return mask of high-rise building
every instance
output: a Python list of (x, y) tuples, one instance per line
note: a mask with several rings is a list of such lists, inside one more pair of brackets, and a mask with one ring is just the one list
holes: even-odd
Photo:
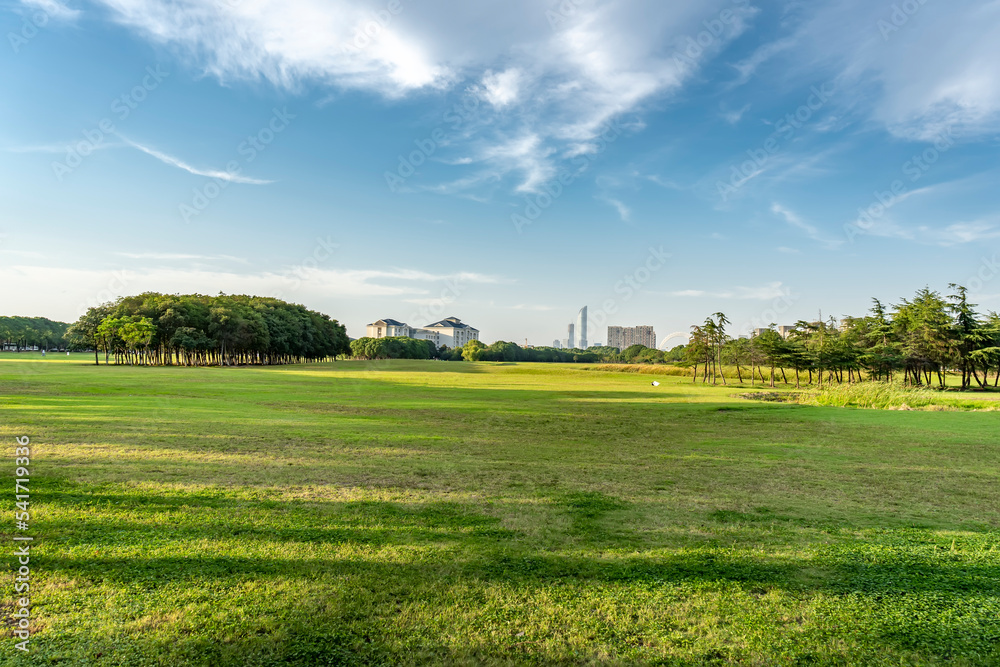
[(623, 350), (633, 345), (643, 345), (650, 348), (656, 348), (656, 336), (653, 326), (642, 326), (630, 327), (608, 326), (608, 346), (617, 348)]
[(579, 348), (584, 350), (588, 348), (587, 327), (587, 322), (588, 310), (586, 305), (578, 312), (577, 323), (577, 333), (579, 341)]
[(608, 326), (607, 331), (607, 345), (610, 347), (614, 347), (619, 349), (623, 349), (624, 337), (624, 328), (620, 326)]
[(557, 339), (556, 338), (553, 342), (552, 347), (557, 349), (561, 348), (561, 342)]
[(654, 328), (651, 326), (639, 326), (634, 327), (633, 340), (632, 344), (640, 344), (650, 348), (656, 348), (657, 343)]
[(568, 337), (567, 339), (568, 343), (567, 347), (571, 349), (575, 347), (575, 325), (571, 322), (568, 326)]

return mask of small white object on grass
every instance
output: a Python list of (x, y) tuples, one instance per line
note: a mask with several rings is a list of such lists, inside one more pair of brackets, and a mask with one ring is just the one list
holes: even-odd
[(650, 384), (655, 387), (660, 385), (661, 384), (657, 381), (654, 381)]

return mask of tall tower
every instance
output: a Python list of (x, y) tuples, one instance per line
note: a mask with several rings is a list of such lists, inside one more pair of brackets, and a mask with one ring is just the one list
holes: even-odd
[(573, 323), (568, 324), (568, 347), (571, 349), (575, 348), (575, 327)]
[(577, 325), (577, 329), (579, 337), (579, 345), (580, 349), (587, 349), (588, 345), (587, 334), (587, 318), (588, 310), (586, 305), (578, 312)]

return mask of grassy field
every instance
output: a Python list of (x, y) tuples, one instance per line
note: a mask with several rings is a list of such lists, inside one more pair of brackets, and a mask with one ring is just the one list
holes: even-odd
[[(4, 552), (12, 554), (14, 437), (31, 437), (33, 651), (22, 656), (7, 637), (0, 648), (2, 665), (198, 665), (225, 666), (363, 664), (1000, 665), (1000, 416), (995, 412), (899, 412), (750, 401), (732, 396), (743, 388), (691, 386), (690, 379), (586, 370), (571, 366), (424, 362), (354, 363), (243, 369), (93, 367), (80, 357), (0, 354), (0, 437), (5, 444)], [(8, 582), (0, 599), (7, 624), (14, 594)]]

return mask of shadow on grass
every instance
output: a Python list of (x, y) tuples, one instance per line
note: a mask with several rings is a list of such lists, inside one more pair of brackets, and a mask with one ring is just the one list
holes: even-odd
[[(862, 541), (828, 547), (813, 557), (776, 557), (719, 545), (641, 554), (627, 552), (627, 530), (614, 524), (616, 513), (630, 508), (624, 501), (597, 491), (559, 492), (550, 498), (571, 521), (570, 534), (586, 547), (567, 553), (546, 552), (532, 546), (520, 533), (502, 528), (498, 519), (461, 503), (234, 501), (209, 494), (133, 496), (83, 490), (49, 493), (45, 501), (55, 509), (89, 507), (98, 518), (103, 507), (113, 515), (92, 521), (46, 521), (38, 526), (48, 536), (41, 560), (46, 571), (89, 588), (146, 592), (191, 589), (223, 604), (216, 615), (226, 641), (214, 641), (208, 631), (167, 635), (124, 632), (114, 638), (115, 660), (73, 655), (87, 664), (256, 665), (502, 663), (574, 664), (598, 659), (550, 653), (522, 642), (480, 638), (457, 648), (441, 628), (419, 627), (409, 640), (396, 624), (407, 605), (447, 610), (456, 604), (456, 590), (474, 598), (489, 590), (511, 590), (509, 627), (518, 614), (532, 615), (523, 605), (559, 590), (611, 597), (616, 608), (627, 608), (632, 595), (665, 592), (689, 597), (705, 591), (746, 598), (748, 605), (772, 591), (799, 599), (819, 596), (870, 611), (885, 606), (898, 618), (870, 628), (884, 646), (946, 658), (963, 649), (986, 650), (1000, 633), (1000, 622), (987, 608), (1000, 597), (1000, 564), (986, 557), (968, 558), (927, 544), (926, 536), (892, 534), (882, 544)], [(598, 655), (615, 656), (618, 663), (650, 664), (659, 653), (640, 653), (623, 638), (642, 631), (637, 619), (627, 614), (609, 622), (613, 628)], [(275, 599), (262, 598), (252, 610), (228, 615), (224, 605), (244, 584), (262, 582), (283, 592)], [(742, 664), (748, 655), (724, 646), (687, 661), (678, 658), (661, 664)], [(112, 548), (133, 546), (159, 549), (148, 556), (100, 555)], [(420, 557), (402, 561), (399, 550), (380, 560), (379, 548), (412, 547)], [(898, 615), (898, 609), (922, 611), (930, 629)], [(156, 515), (156, 525), (113, 516), (123, 512)], [(285, 554), (301, 544), (317, 546), (305, 558)], [(713, 518), (721, 522), (745, 520), (741, 513), (718, 512)], [(46, 648), (44, 631), (35, 636), (43, 656)], [(175, 529), (161, 525), (173, 515), (179, 518)], [(163, 546), (176, 543), (176, 554), (163, 555)], [(65, 554), (62, 545), (74, 547), (78, 555)]]

